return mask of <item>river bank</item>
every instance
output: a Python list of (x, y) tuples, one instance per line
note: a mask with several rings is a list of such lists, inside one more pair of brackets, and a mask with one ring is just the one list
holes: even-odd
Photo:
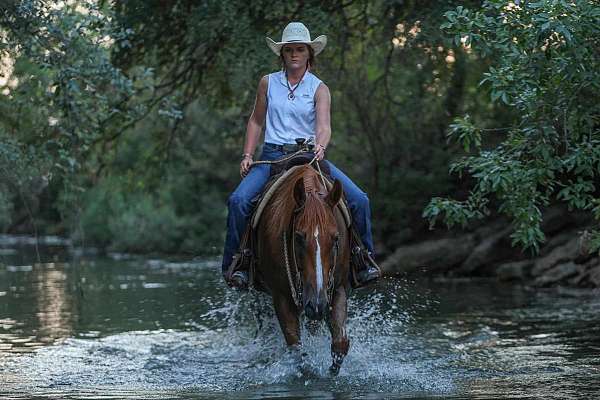
[[(402, 245), (388, 251), (387, 257), (379, 261), (385, 275), (416, 277), (476, 278), (481, 277), (492, 278), (505, 282), (513, 282), (541, 288), (557, 286), (579, 288), (600, 288), (600, 255), (589, 252), (585, 231), (592, 229), (590, 216), (585, 213), (572, 213), (559, 205), (546, 210), (542, 226), (546, 239), (537, 254), (525, 252), (519, 247), (513, 246), (511, 236), (512, 228), (506, 220), (497, 218), (470, 230), (453, 230), (442, 236), (439, 228), (435, 233), (435, 238)], [(137, 258), (149, 259), (157, 263), (168, 263), (167, 259), (184, 262), (199, 259), (206, 260), (205, 255), (133, 254), (107, 251), (97, 247), (75, 245), (70, 239), (53, 236), (0, 235), (0, 264), (9, 259), (11, 255), (18, 255), (17, 259), (11, 259), (12, 263), (30, 263), (103, 256), (116, 261)], [(216, 250), (212, 247), (205, 252), (212, 255), (211, 259), (217, 259)], [(45, 259), (40, 259), (38, 247), (44, 247)]]
[(547, 238), (537, 254), (523, 252), (522, 248), (512, 247), (510, 234), (513, 228), (503, 219), (492, 220), (476, 229), (458, 234), (449, 232), (447, 236), (397, 247), (381, 264), (384, 273), (391, 275), (418, 276), (475, 277), (492, 277), (502, 281), (512, 281), (535, 287), (561, 286), (583, 288), (600, 288), (600, 258), (598, 254), (590, 253), (586, 233), (591, 228), (589, 215), (582, 213), (571, 213), (561, 207), (553, 207), (545, 213), (542, 228)]

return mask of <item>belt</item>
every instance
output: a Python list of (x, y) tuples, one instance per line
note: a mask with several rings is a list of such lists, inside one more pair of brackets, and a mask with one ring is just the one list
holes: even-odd
[[(286, 153), (291, 153), (296, 152), (306, 147), (305, 145), (291, 144), (285, 144), (281, 145), (270, 143), (265, 143), (265, 146)], [(308, 148), (311, 152), (314, 148), (314, 145), (310, 144), (309, 143)]]

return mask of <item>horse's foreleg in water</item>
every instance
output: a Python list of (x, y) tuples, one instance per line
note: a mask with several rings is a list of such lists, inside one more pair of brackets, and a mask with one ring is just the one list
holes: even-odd
[(339, 286), (336, 290), (333, 296), (333, 302), (331, 310), (331, 315), (329, 319), (329, 327), (332, 338), (331, 348), (332, 360), (332, 364), (330, 368), (330, 373), (337, 375), (342, 364), (344, 358), (348, 352), (350, 343), (346, 333), (347, 307), (347, 297), (345, 288)]
[(283, 334), (288, 345), (289, 346), (295, 346), (300, 344), (300, 334), (299, 319), (296, 308), (291, 299), (286, 296), (273, 298), (275, 311)]

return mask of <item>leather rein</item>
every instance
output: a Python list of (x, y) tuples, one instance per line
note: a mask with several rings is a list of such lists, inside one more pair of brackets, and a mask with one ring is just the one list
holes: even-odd
[[(295, 305), (299, 310), (302, 306), (302, 278), (300, 270), (297, 263), (295, 247), (295, 233), (296, 218), (303, 208), (303, 205), (295, 210), (292, 218), (291, 229), (292, 233), (291, 248), (293, 267), (295, 274), (292, 273), (288, 252), (287, 239), (287, 230), (284, 230), (282, 237), (283, 241), (285, 263), (287, 276), (291, 294)], [(336, 237), (334, 242), (333, 253), (333, 263), (329, 271), (328, 278), (326, 295), (327, 297), (327, 303), (330, 305), (335, 285), (334, 273), (337, 266), (337, 262), (339, 247), (339, 237)]]

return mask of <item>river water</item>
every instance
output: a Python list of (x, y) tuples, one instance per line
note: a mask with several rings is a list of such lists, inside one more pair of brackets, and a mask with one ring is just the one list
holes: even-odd
[(600, 398), (600, 293), (588, 290), (536, 290), (484, 280), (409, 280), (385, 279), (375, 287), (352, 293), (348, 329), (352, 345), (338, 377), (328, 376), (330, 338), (323, 325), (305, 325), (303, 332), (304, 359), (287, 350), (268, 300), (263, 295), (243, 294), (227, 289), (221, 281), (218, 260), (153, 260), (115, 255), (111, 257), (75, 257), (62, 246), (43, 248), (39, 258), (32, 246), (12, 243), (0, 247), (0, 398), (133, 399), (231, 398), (235, 399), (296, 398), (326, 399), (435, 397), (440, 398)]

